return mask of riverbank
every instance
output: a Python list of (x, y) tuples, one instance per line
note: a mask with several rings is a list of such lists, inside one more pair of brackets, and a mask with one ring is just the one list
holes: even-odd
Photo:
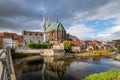
[(93, 74), (89, 76), (88, 76), (83, 80), (120, 80), (120, 71), (118, 70), (110, 70), (110, 71), (98, 73), (99, 74)]
[(82, 53), (74, 53), (73, 56), (78, 57), (93, 57), (106, 56), (114, 54), (118, 54), (117, 53), (116, 51), (104, 50), (94, 50), (94, 51)]

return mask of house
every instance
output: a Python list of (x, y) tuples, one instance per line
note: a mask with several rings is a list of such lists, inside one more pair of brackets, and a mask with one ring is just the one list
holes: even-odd
[(18, 42), (18, 35), (16, 34), (12, 34), (12, 46), (15, 47), (19, 47)]
[(21, 47), (25, 46), (24, 41), (24, 40), (23, 36), (19, 35), (18, 36), (18, 46)]
[(55, 41), (53, 44), (53, 49), (57, 49), (64, 50), (64, 47), (63, 43), (62, 43), (59, 41)]
[(19, 45), (17, 44), (19, 44), (18, 40), (19, 36), (15, 33), (3, 32), (5, 33), (0, 33), (0, 44), (1, 42), (0, 46), (1, 48), (12, 47), (19, 47)]
[(112, 40), (115, 42), (115, 47), (118, 49), (120, 49), (120, 39), (116, 40)]
[(1, 32), (0, 35), (0, 48), (1, 50), (4, 46), (3, 36), (4, 36)]
[(67, 39), (71, 41), (79, 40), (80, 39), (75, 36), (68, 34), (67, 35)]
[(87, 51), (94, 50), (98, 50), (103, 48), (103, 46), (102, 46), (100, 41), (94, 40), (90, 41), (85, 41), (86, 45), (86, 49)]
[(38, 32), (28, 31), (24, 31), (23, 30), (22, 35), (24, 39), (25, 45), (30, 42), (42, 42), (43, 37), (42, 32)]
[(4, 43), (4, 48), (8, 47), (12, 47), (13, 45), (12, 41), (13, 43), (12, 38), (12, 34), (7, 32), (4, 32), (3, 35), (4, 35), (3, 39)]
[(104, 42), (104, 45), (106, 49), (114, 49), (115, 51), (116, 47), (116, 42), (114, 41), (106, 41), (108, 42)]
[(79, 40), (74, 40), (76, 41), (72, 41), (71, 44), (71, 48), (73, 52), (80, 52), (81, 51), (83, 46), (82, 45), (83, 42)]

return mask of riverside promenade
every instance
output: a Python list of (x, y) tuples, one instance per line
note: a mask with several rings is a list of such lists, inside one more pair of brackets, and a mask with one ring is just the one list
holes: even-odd
[(10, 50), (10, 48), (5, 50), (1, 49), (0, 52), (0, 80), (16, 80), (16, 78), (13, 66), (12, 58)]
[(23, 52), (31, 54), (31, 53), (34, 54), (38, 54), (42, 56), (64, 56), (65, 51), (62, 49), (63, 50), (59, 49), (24, 49), (16, 48), (15, 51), (15, 53), (19, 53)]

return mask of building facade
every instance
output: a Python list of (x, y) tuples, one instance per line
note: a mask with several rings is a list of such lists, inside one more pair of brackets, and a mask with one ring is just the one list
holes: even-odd
[(46, 28), (46, 19), (47, 18), (43, 17), (42, 27), (42, 31), (40, 32), (27, 31), (23, 31), (22, 34), (22, 35), (24, 38), (25, 45), (30, 42), (42, 42), (57, 41), (62, 41), (67, 39), (67, 36), (66, 31), (64, 27), (61, 22), (57, 21), (55, 24), (51, 25), (50, 20), (50, 18), (48, 18), (48, 25)]
[(28, 31), (24, 31), (23, 30), (22, 35), (24, 38), (25, 45), (30, 42), (42, 42), (43, 37), (42, 32), (36, 32)]
[(61, 22), (58, 22), (52, 25), (47, 27), (45, 31), (45, 33), (47, 36), (47, 41), (51, 41), (50, 39), (52, 36), (53, 40), (58, 41), (62, 41), (67, 39), (67, 36), (66, 31), (64, 27)]
[(3, 45), (4, 43), (3, 38), (3, 34), (0, 34), (0, 49), (1, 49), (5, 46)]
[(15, 33), (3, 32), (5, 33), (0, 33), (0, 48), (14, 47), (19, 47), (19, 44), (18, 46), (19, 42), (18, 43), (19, 36)]

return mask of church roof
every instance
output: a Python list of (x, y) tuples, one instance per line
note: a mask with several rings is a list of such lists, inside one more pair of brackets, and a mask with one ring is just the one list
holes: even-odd
[(58, 22), (52, 25), (47, 27), (46, 30), (47, 31), (53, 30), (57, 30), (57, 29), (60, 25), (62, 28), (62, 26), (61, 22)]

